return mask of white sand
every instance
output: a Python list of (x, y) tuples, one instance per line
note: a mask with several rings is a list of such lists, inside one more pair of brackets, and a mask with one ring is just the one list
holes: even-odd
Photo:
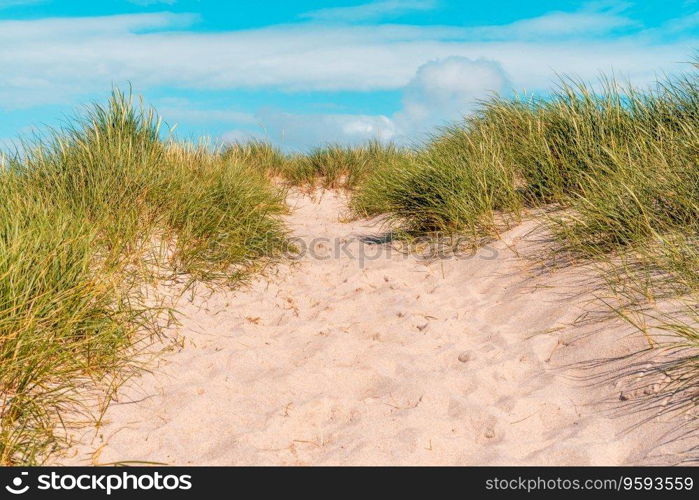
[(346, 255), (320, 260), (307, 256), (293, 264), (283, 264), (255, 279), (248, 288), (181, 301), (183, 348), (164, 354), (152, 373), (130, 380), (106, 414), (101, 428), (87, 433), (62, 463), (156, 462), (179, 465), (306, 464), (604, 464), (677, 463), (679, 443), (663, 444), (665, 433), (677, 421), (660, 417), (629, 430), (643, 415), (632, 409), (633, 393), (625, 388), (626, 380), (585, 381), (578, 378), (601, 373), (609, 364), (590, 370), (571, 369), (570, 364), (628, 353), (644, 346), (642, 337), (625, 338), (630, 328), (618, 321), (587, 321), (601, 308), (591, 300), (593, 288), (584, 270), (570, 268), (546, 273), (528, 257), (540, 253), (543, 244), (529, 234), (535, 224), (525, 222), (471, 258), (428, 262), (394, 252), (387, 258), (386, 247), (359, 242), (361, 236), (381, 234), (381, 228), (370, 221), (340, 222), (344, 204), (340, 195), (328, 191), (318, 200), (292, 193), (288, 201), (295, 209), (287, 220), (295, 235), (307, 239), (326, 237), (331, 252), (334, 240), (349, 239), (355, 257), (361, 245), (371, 256), (381, 249), (383, 256), (363, 263)]

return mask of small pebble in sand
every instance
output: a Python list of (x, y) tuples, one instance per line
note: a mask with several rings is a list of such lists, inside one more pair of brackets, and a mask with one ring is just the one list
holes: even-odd
[(491, 438), (495, 437), (495, 433), (494, 429), (490, 428), (488, 428), (485, 433), (485, 437), (488, 439), (493, 439)]
[(463, 363), (465, 363), (471, 360), (471, 354), (469, 351), (465, 351), (461, 353), (460, 353), (458, 357), (458, 360)]
[(623, 392), (622, 391), (619, 395), (619, 400), (622, 401), (627, 401), (629, 399), (627, 395)]

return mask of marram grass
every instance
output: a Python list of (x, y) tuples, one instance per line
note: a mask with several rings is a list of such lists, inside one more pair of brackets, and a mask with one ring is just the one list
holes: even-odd
[[(285, 209), (281, 192), (271, 185), (264, 174), (233, 158), (227, 158), (201, 147), (181, 145), (161, 139), (160, 121), (154, 111), (133, 102), (131, 97), (115, 91), (106, 105), (94, 105), (72, 123), (24, 146), (19, 153), (5, 157), (0, 176), (0, 310), (0, 464), (37, 464), (60, 444), (66, 419), (88, 410), (80, 405), (85, 391), (108, 388), (108, 382), (129, 360), (129, 348), (142, 335), (159, 332), (158, 308), (144, 299), (141, 292), (151, 275), (144, 271), (144, 262), (166, 272), (201, 280), (238, 279), (258, 258), (276, 255), (286, 248), (285, 231), (278, 217)], [(153, 251), (164, 246), (168, 251)]]
[(306, 153), (284, 153), (269, 143), (261, 141), (251, 141), (246, 143), (236, 143), (228, 146), (222, 150), (221, 155), (224, 159), (233, 159), (289, 186), (335, 188), (353, 189), (375, 170), (399, 160), (409, 154), (407, 151), (392, 144), (385, 144), (378, 141), (371, 141), (354, 147), (330, 144), (314, 148)]

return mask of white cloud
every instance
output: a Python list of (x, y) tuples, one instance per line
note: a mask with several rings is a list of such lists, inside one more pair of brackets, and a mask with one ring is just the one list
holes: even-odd
[(349, 144), (365, 142), (370, 139), (391, 140), (397, 135), (396, 125), (390, 118), (380, 115), (326, 114), (296, 114), (273, 110), (263, 110), (257, 114), (266, 136), (283, 146), (288, 148), (303, 149), (316, 145), (326, 143), (340, 142)]
[[(327, 27), (315, 22), (227, 32), (187, 31), (199, 18), (193, 14), (154, 13), (83, 18), (62, 18), (0, 22), (0, 108), (18, 108), (50, 103), (79, 103), (89, 94), (102, 93), (113, 84), (131, 82), (138, 93), (160, 86), (199, 90), (268, 89), (287, 91), (364, 91), (404, 89), (403, 109), (394, 116), (334, 114), (309, 116), (278, 113), (276, 117), (264, 116), (287, 139), (299, 133), (322, 139), (340, 137), (355, 140), (375, 134), (387, 137), (401, 137), (411, 130), (417, 116), (425, 116), (425, 122), (439, 122), (487, 90), (501, 90), (509, 85), (522, 91), (548, 88), (556, 72), (591, 79), (611, 70), (639, 85), (653, 80), (654, 74), (686, 69), (679, 63), (691, 57), (699, 41), (690, 29), (697, 21), (691, 16), (669, 22), (663, 29), (645, 30), (623, 15), (623, 9), (588, 7), (575, 13), (556, 12), (506, 25), (473, 27), (339, 24)], [(261, 118), (234, 111), (208, 111), (182, 107), (168, 110), (177, 121), (232, 121), (245, 125)], [(373, 5), (396, 5), (392, 2), (377, 2)], [(615, 31), (615, 38), (604, 35)]]
[(550, 37), (590, 35), (600, 35), (624, 28), (639, 27), (638, 23), (627, 17), (610, 12), (581, 11), (577, 12), (553, 12), (539, 17), (517, 21), (506, 25), (477, 27), (472, 30), (472, 36), (484, 39), (510, 39), (514, 38), (523, 39)]
[(324, 8), (308, 12), (300, 15), (301, 18), (324, 22), (331, 21), (354, 22), (372, 20), (393, 16), (398, 16), (409, 12), (434, 10), (437, 6), (437, 0), (383, 0), (349, 7)]
[[(164, 12), (160, 13), (129, 14), (94, 17), (70, 18), (48, 18), (32, 20), (0, 20), (0, 41), (7, 47), (20, 47), (26, 44), (30, 44), (26, 54), (32, 54), (38, 48), (37, 44), (50, 40), (58, 45), (53, 49), (59, 54), (64, 51), (63, 57), (69, 62), (74, 54), (66, 51), (77, 48), (81, 43), (109, 42), (110, 40), (119, 41), (124, 37), (136, 35), (141, 31), (186, 28), (195, 23), (200, 17), (195, 14), (178, 14)], [(43, 46), (46, 50), (52, 48)], [(90, 53), (89, 49), (84, 53)]]
[(665, 23), (661, 28), (663, 30), (672, 34), (695, 28), (699, 26), (699, 11), (692, 14), (681, 18), (676, 19), (672, 19)]
[(457, 119), (473, 109), (477, 102), (495, 93), (501, 94), (508, 91), (510, 85), (502, 66), (497, 62), (489, 60), (472, 60), (461, 57), (450, 57), (445, 59), (429, 62), (418, 68), (415, 76), (405, 88), (403, 98), (403, 109), (395, 115), (394, 119), (403, 135), (408, 136), (431, 129), (435, 126)]
[[(452, 56), (498, 60), (507, 71), (515, 87), (533, 89), (548, 86), (555, 71), (591, 78), (611, 68), (637, 82), (649, 81), (656, 71), (671, 71), (693, 54), (698, 41), (688, 36), (667, 42), (646, 36), (631, 35), (609, 40), (592, 37), (549, 40), (518, 39), (518, 29), (504, 27), (499, 40), (483, 41), (473, 38), (473, 30), (453, 27), (381, 26), (344, 26), (326, 27), (314, 25), (279, 26), (243, 31), (207, 33), (179, 30), (198, 20), (191, 14), (157, 13), (89, 18), (71, 18), (0, 22), (0, 107), (17, 107), (50, 102), (62, 102), (90, 92), (102, 92), (114, 83), (132, 82), (138, 91), (161, 85), (193, 89), (275, 88), (290, 91), (336, 90), (359, 91), (398, 89), (404, 87), (424, 61)], [(509, 28), (516, 34), (505, 37)]]
[(258, 114), (259, 121), (272, 140), (291, 148), (308, 148), (318, 144), (335, 142), (348, 143), (361, 143), (371, 139), (410, 143), (435, 127), (460, 118), (472, 110), (478, 101), (494, 93), (503, 93), (509, 90), (508, 79), (499, 63), (487, 60), (472, 60), (460, 57), (451, 57), (441, 60), (431, 61), (419, 67), (416, 73), (403, 90), (403, 108), (390, 117), (380, 115), (324, 114), (294, 114), (270, 110)]

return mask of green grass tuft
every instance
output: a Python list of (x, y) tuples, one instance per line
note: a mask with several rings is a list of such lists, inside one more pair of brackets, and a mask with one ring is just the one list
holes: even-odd
[(107, 381), (129, 362), (129, 348), (142, 334), (159, 332), (158, 308), (144, 299), (142, 292), (153, 276), (145, 269), (155, 267), (170, 275), (187, 275), (191, 280), (239, 280), (258, 258), (279, 255), (286, 247), (286, 232), (278, 216), (284, 211), (283, 193), (271, 185), (265, 175), (233, 157), (213, 153), (202, 147), (183, 145), (161, 139), (160, 122), (155, 111), (133, 101), (132, 97), (115, 90), (107, 104), (91, 106), (81, 118), (28, 144), (18, 153), (5, 158), (0, 175), (0, 319), (0, 464), (37, 464), (59, 444), (65, 417), (80, 411), (84, 392), (97, 389), (108, 390)]

